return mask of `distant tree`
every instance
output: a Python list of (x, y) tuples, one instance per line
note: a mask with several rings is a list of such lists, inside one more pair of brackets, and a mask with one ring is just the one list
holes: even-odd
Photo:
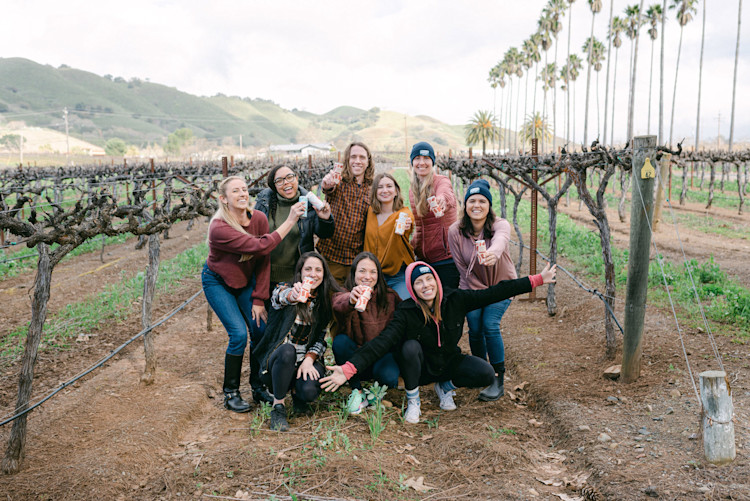
[(547, 118), (538, 113), (528, 115), (521, 128), (519, 135), (524, 142), (531, 144), (531, 139), (535, 137), (540, 141), (544, 140), (548, 141), (553, 137)]
[(21, 136), (17, 134), (7, 134), (0, 137), (0, 145), (11, 151), (19, 151), (21, 146)]
[(500, 129), (495, 124), (495, 118), (492, 112), (481, 110), (476, 112), (474, 116), (465, 127), (466, 139), (467, 144), (471, 146), (475, 144), (482, 143), (482, 154), (484, 155), (486, 151), (486, 142), (496, 140), (500, 138)]
[(118, 138), (110, 138), (105, 144), (105, 153), (110, 156), (124, 156), (126, 152), (128, 147), (126, 143), (122, 139)]
[(188, 128), (180, 128), (168, 136), (164, 149), (166, 153), (174, 155), (179, 155), (182, 147), (188, 145), (194, 138), (192, 130)]
[(111, 74), (107, 74), (102, 77), (111, 81), (113, 80), (113, 76)]

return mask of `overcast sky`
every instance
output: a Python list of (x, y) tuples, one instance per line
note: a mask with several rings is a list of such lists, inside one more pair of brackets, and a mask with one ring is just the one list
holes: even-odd
[[(487, 81), (488, 72), (511, 46), (519, 46), (535, 31), (545, 0), (523, 0), (295, 1), (162, 1), (132, 0), (125, 2), (72, 0), (62, 1), (30, 1), (5, 3), (0, 21), (0, 57), (23, 57), (52, 66), (66, 65), (98, 74), (147, 79), (199, 95), (223, 94), (269, 99), (284, 107), (323, 113), (343, 104), (368, 109), (375, 106), (412, 115), (426, 114), (452, 124), (463, 124), (479, 109), (502, 111), (500, 88), (496, 99)], [(738, 0), (724, 0), (708, 4), (701, 115), (702, 137), (715, 139), (721, 113), (721, 133), (728, 137), (731, 111), (732, 78), (737, 30)], [(685, 27), (680, 65), (674, 137), (694, 136), (703, 2), (699, 3), (695, 19)], [(737, 97), (735, 141), (750, 138), (750, 116), (746, 98), (750, 93), (750, 32), (741, 36)], [(636, 84), (636, 134), (646, 134), (651, 40), (644, 30), (641, 37)], [(665, 89), (665, 138), (667, 140), (680, 29), (671, 10), (667, 22)], [(630, 42), (624, 36), (618, 59), (615, 140), (625, 136)], [(592, 27), (588, 2), (580, 0), (573, 4), (571, 51), (579, 52)], [(582, 139), (586, 74), (584, 70), (576, 85), (577, 139)], [(659, 39), (655, 52), (651, 133), (657, 132)], [(605, 0), (602, 12), (596, 16), (594, 34), (605, 42), (610, 2)], [(589, 137), (596, 131), (596, 77), (592, 74)], [(558, 56), (560, 62), (567, 52), (568, 16), (564, 17)], [(601, 122), (603, 126), (606, 63), (599, 76)], [(563, 93), (558, 91), (558, 135), (562, 135)], [(628, 1), (614, 0), (615, 15), (622, 14)], [(748, 30), (750, 5), (743, 12), (743, 27)], [(521, 82), (520, 111), (523, 115), (525, 77)], [(554, 46), (548, 55), (553, 63)]]

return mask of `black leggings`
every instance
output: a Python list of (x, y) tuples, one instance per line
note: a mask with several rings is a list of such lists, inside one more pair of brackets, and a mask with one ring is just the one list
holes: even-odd
[[(321, 390), (319, 380), (296, 378), (298, 366), (296, 362), (296, 351), (294, 346), (290, 344), (283, 344), (270, 355), (268, 363), (269, 369), (263, 376), (264, 383), (273, 389), (274, 397), (278, 400), (283, 400), (294, 382), (296, 396), (306, 402), (311, 402), (317, 399)], [(325, 375), (325, 368), (320, 362), (315, 361), (314, 366), (322, 377)]]
[(491, 385), (495, 375), (493, 367), (486, 361), (474, 356), (466, 355), (462, 356), (457, 364), (452, 364), (442, 373), (436, 376), (428, 373), (424, 368), (424, 356), (421, 344), (415, 340), (408, 340), (402, 344), (399, 363), (406, 390), (412, 390), (421, 385), (425, 385), (434, 382), (451, 380), (456, 387), (485, 387)]

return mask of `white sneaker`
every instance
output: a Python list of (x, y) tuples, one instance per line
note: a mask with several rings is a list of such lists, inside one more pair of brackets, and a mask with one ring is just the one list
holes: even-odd
[(421, 414), (421, 405), (419, 401), (410, 399), (407, 402), (407, 408), (404, 414), (404, 419), (406, 423), (415, 424), (419, 423)]
[(435, 384), (434, 389), (438, 396), (440, 401), (440, 409), (448, 411), (456, 410), (456, 405), (453, 399), (455, 392), (453, 390), (446, 392), (442, 389), (439, 382)]

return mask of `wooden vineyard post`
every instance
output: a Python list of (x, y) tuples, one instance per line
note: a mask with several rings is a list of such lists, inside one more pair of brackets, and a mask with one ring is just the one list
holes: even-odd
[[(530, 233), (530, 247), (529, 276), (536, 274), (536, 261), (537, 239), (538, 193), (538, 192), (533, 186), (531, 192), (531, 210)], [(532, 157), (535, 163), (531, 174), (534, 183), (538, 183), (538, 174), (536, 162), (538, 159), (538, 139), (533, 137), (531, 141), (532, 153)], [(527, 298), (533, 302), (536, 298), (536, 292), (532, 289)]]
[(206, 327), (206, 329), (208, 332), (212, 331), (212, 310), (211, 306), (207, 303)]
[[(149, 261), (144, 282), (144, 288), (142, 306), (142, 329), (149, 329), (151, 325), (152, 307), (158, 275), (160, 256), (160, 247), (159, 234), (155, 233), (148, 236)], [(141, 379), (144, 384), (149, 385), (154, 382), (157, 362), (153, 339), (153, 330), (148, 330), (143, 337), (144, 342), (145, 364), (145, 369)]]
[(736, 456), (733, 417), (733, 405), (731, 395), (731, 390), (724, 371), (706, 371), (699, 374), (700, 380), (700, 389), (702, 408), (702, 426), (705, 458), (709, 462), (718, 465), (728, 463), (734, 460)]
[(656, 136), (639, 136), (634, 138), (631, 175), (632, 179), (631, 216), (630, 238), (624, 324), (622, 372), (623, 382), (628, 383), (635, 381), (640, 376), (643, 329), (646, 303), (651, 234), (650, 222), (653, 218), (654, 202), (653, 204), (655, 172), (651, 161), (655, 156)]
[(229, 177), (228, 176), (228, 164), (227, 157), (223, 155), (222, 160), (222, 172), (223, 178)]
[(666, 153), (662, 157), (659, 166), (659, 177), (657, 181), (656, 194), (656, 199), (654, 207), (653, 227), (653, 231), (656, 232), (660, 222), (661, 218), (662, 209), (665, 190), (665, 184), (666, 177), (671, 161), (671, 154)]

